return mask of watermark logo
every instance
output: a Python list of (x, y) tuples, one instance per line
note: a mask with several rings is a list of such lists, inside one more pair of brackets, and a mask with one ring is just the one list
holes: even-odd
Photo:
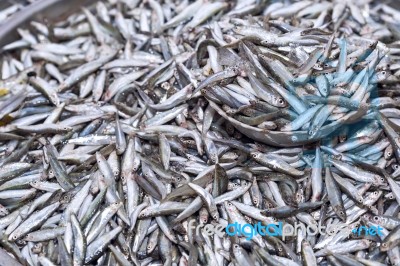
[(222, 237), (226, 234), (229, 236), (242, 236), (249, 240), (250, 240), (257, 235), (264, 236), (276, 236), (280, 237), (284, 240), (288, 237), (296, 236), (299, 229), (302, 230), (308, 235), (312, 236), (317, 234), (335, 236), (339, 231), (349, 235), (352, 233), (358, 235), (377, 235), (381, 236), (383, 228), (379, 226), (362, 226), (355, 228), (348, 227), (349, 225), (340, 223), (338, 224), (330, 224), (326, 226), (318, 225), (310, 225), (306, 226), (301, 223), (294, 223), (294, 225), (282, 222), (266, 224), (266, 226), (260, 222), (253, 224), (245, 223), (244, 225), (237, 222), (229, 224), (225, 226), (221, 224), (208, 224), (195, 226), (193, 220), (189, 224), (189, 229), (196, 228), (197, 235), (202, 227), (204, 233), (209, 236), (215, 235)]

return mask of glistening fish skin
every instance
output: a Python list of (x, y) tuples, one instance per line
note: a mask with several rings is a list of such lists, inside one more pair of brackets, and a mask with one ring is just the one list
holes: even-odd
[[(400, 173), (400, 11), (386, 2), (361, 0), (333, 1), (300, 0), (274, 1), (179, 0), (175, 1), (135, 0), (94, 1), (96, 3), (53, 23), (40, 13), (46, 23), (28, 20), (30, 27), (16, 29), (19, 39), (1, 48), (0, 66), (0, 265), (216, 265), (400, 265), (399, 177)], [(228, 224), (266, 225), (278, 222), (300, 226), (294, 235), (285, 237), (257, 234), (250, 238), (245, 234), (230, 236), (224, 231)], [(33, 15), (35, 8), (23, 7), (31, 1), (1, 1), (0, 6), (0, 39), (7, 23)], [(379, 226), (382, 234), (350, 233), (344, 230), (331, 235), (317, 231), (313, 236), (301, 226), (321, 226), (322, 230), (332, 224), (345, 224), (350, 229)], [(210, 234), (210, 227), (221, 228), (221, 233)], [(58, 3), (57, 8), (72, 8)]]

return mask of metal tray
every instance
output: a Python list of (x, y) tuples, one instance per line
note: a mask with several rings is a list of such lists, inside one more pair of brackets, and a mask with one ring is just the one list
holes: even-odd
[(20, 27), (30, 27), (29, 23), (33, 20), (51, 22), (56, 22), (64, 19), (73, 13), (77, 11), (83, 6), (88, 6), (97, 1), (95, 0), (38, 0), (31, 4), (26, 6), (8, 18), (0, 27), (0, 47), (1, 47), (19, 38), (16, 29)]

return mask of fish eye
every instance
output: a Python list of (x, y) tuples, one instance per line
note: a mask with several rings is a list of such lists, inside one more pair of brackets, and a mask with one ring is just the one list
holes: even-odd
[(27, 76), (30, 77), (36, 77), (37, 75), (37, 73), (33, 71), (31, 71), (27, 73)]
[(379, 217), (378, 216), (374, 216), (373, 219), (375, 221), (379, 221)]

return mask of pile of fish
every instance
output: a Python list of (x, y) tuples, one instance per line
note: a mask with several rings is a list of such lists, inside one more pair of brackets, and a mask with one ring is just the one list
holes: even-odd
[[(0, 95), (0, 265), (355, 265), (400, 265), (400, 65), (400, 12), (387, 4), (372, 0), (290, 1), (242, 0), (236, 1), (205, 1), (109, 0), (100, 2), (55, 24), (32, 21), (30, 29), (19, 29), (20, 39), (2, 47)], [(249, 230), (232, 236), (224, 228), (232, 224), (268, 225), (279, 223), (304, 226), (296, 229), (296, 235), (284, 238), (273, 233), (249, 235)], [(332, 235), (320, 232), (311, 235), (304, 227), (325, 227), (344, 224), (348, 228)], [(356, 234), (352, 230), (363, 226), (379, 228), (380, 234)], [(219, 227), (221, 232), (209, 232)]]

